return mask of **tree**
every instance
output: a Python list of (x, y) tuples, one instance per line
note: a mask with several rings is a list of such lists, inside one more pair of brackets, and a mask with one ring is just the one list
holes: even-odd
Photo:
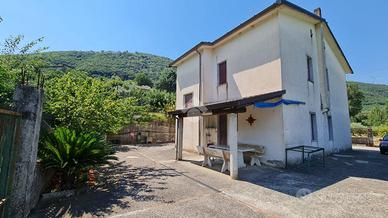
[[(0, 106), (5, 107), (12, 107), (12, 98), (15, 89), (18, 84), (28, 84), (29, 82), (35, 84), (41, 82), (42, 77), (41, 70), (45, 63), (39, 58), (38, 54), (48, 48), (44, 47), (40, 47), (36, 48), (36, 46), (42, 42), (44, 38), (42, 37), (22, 45), (24, 37), (22, 34), (14, 37), (8, 37), (4, 42), (0, 48), (0, 82), (1, 80), (0, 89)], [(0, 16), (0, 24), (3, 20)], [(35, 56), (31, 56), (31, 54), (36, 54)]]
[(372, 108), (372, 109), (369, 113), (368, 120), (368, 124), (371, 126), (379, 126), (388, 123), (388, 113), (385, 109), (384, 107), (383, 107), (376, 106)]
[(358, 115), (362, 110), (362, 103), (364, 99), (364, 95), (360, 89), (359, 88), (357, 84), (348, 84), (347, 87), (348, 96), (349, 108), (350, 117), (354, 119), (354, 117)]
[(371, 109), (368, 114), (368, 118), (367, 121), (368, 125), (373, 126), (375, 126), (388, 125), (388, 101), (387, 103), (386, 101), (385, 106), (376, 106)]
[(164, 90), (170, 92), (175, 92), (176, 90), (176, 73), (174, 70), (168, 69), (169, 70), (164, 70), (160, 75), (159, 79), (157, 80), (155, 84), (155, 88), (162, 90)]
[(175, 107), (175, 93), (171, 93), (161, 90), (156, 89), (152, 89), (147, 91), (144, 97), (145, 103), (148, 107), (150, 112), (165, 112), (170, 109)]
[(5, 107), (11, 107), (12, 103), (12, 98), (14, 91), (16, 87), (17, 81), (16, 75), (11, 73), (0, 66), (0, 106)]
[(136, 99), (131, 97), (124, 97), (120, 96), (120, 91), (116, 86), (119, 81), (100, 78), (94, 78), (87, 75), (86, 73), (78, 71), (70, 71), (62, 77), (53, 79), (47, 82), (45, 87), (46, 93), (45, 111), (54, 118), (54, 125), (59, 126), (64, 126), (80, 132), (96, 132), (100, 134), (111, 133), (116, 133), (125, 125), (134, 122), (136, 116), (141, 112), (141, 108), (136, 106)]
[(140, 86), (147, 86), (152, 87), (153, 85), (152, 81), (151, 80), (146, 74), (142, 72), (143, 73), (140, 73), (136, 74), (134, 81)]

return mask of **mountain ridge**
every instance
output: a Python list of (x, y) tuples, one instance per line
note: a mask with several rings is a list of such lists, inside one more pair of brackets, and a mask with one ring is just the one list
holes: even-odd
[(364, 94), (365, 98), (364, 97), (363, 105), (365, 109), (369, 109), (374, 106), (381, 106), (385, 104), (388, 100), (388, 85), (382, 84), (378, 84), (361, 82), (351, 81), (346, 82), (349, 84), (357, 84), (360, 89)]
[(169, 69), (169, 64), (173, 61), (166, 57), (146, 53), (136, 52), (131, 52), (123, 51), (125, 52), (107, 51), (49, 51), (38, 54), (47, 61), (49, 66), (54, 69), (63, 70), (63, 68), (72, 68), (84, 71), (94, 76), (103, 76), (105, 77), (118, 76), (124, 79), (133, 79), (136, 74), (142, 72), (148, 75), (153, 80), (157, 79), (159, 74), (163, 71)]

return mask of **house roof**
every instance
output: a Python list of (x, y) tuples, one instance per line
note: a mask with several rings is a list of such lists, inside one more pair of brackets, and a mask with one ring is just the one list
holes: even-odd
[(285, 90), (277, 91), (240, 99), (236, 100), (229, 101), (217, 103), (209, 104), (202, 106), (195, 107), (182, 109), (174, 111), (168, 112), (169, 115), (173, 116), (190, 117), (199, 116), (207, 114), (211, 115), (215, 114), (230, 113), (238, 113), (245, 112), (245, 107), (253, 104), (257, 102), (261, 102), (281, 97), (287, 92)]
[(172, 66), (177, 66), (178, 63), (200, 48), (206, 46), (212, 47), (217, 45), (233, 34), (238, 32), (248, 26), (255, 21), (263, 17), (271, 12), (277, 8), (281, 6), (286, 6), (292, 9), (308, 16), (314, 19), (323, 23), (327, 27), (328, 31), (341, 55), (343, 57), (346, 64), (349, 69), (350, 73), (354, 73), (344, 53), (325, 19), (309, 11), (290, 2), (285, 0), (277, 0), (275, 3), (265, 9), (244, 22), (215, 40), (211, 42), (202, 41), (189, 50), (169, 64)]

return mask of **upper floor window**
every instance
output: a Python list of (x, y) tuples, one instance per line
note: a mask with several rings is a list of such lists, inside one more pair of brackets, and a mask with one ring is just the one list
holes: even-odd
[(226, 61), (219, 63), (218, 66), (218, 85), (222, 85), (227, 83), (227, 66)]
[(307, 63), (308, 81), (313, 82), (314, 82), (313, 71), (313, 67), (312, 58), (309, 56), (307, 56)]
[(184, 106), (185, 108), (189, 108), (193, 106), (193, 93), (188, 93), (190, 94), (185, 94), (184, 97)]

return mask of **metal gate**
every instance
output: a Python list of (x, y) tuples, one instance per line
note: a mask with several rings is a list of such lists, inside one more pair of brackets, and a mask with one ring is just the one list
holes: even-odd
[(0, 217), (4, 217), (6, 213), (7, 203), (8, 197), (10, 193), (12, 185), (12, 180), (11, 176), (13, 172), (14, 168), (14, 149), (16, 141), (16, 135), (20, 133), (18, 129), (21, 116), (20, 114), (15, 112), (6, 110), (0, 109)]

